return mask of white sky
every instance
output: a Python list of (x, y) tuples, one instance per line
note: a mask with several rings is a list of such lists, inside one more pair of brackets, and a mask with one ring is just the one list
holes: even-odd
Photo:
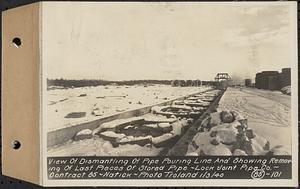
[(233, 77), (254, 78), (256, 72), (264, 70), (280, 70), (284, 67), (289, 67), (295, 59), (295, 50), (293, 45), (297, 42), (295, 32), (296, 14), (291, 14), (296, 12), (296, 4), (291, 2), (269, 3), (260, 4), (256, 3), (181, 3), (114, 3), (78, 2), (48, 2), (43, 4), (42, 23), (43, 50), (42, 55), (47, 78), (90, 79), (122, 80), (139, 79), (190, 79), (211, 80), (219, 72), (229, 72)]

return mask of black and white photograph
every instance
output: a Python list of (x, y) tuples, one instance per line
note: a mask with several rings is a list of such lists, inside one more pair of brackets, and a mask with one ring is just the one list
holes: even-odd
[(292, 155), (292, 146), (291, 99), (293, 95), (291, 87), (291, 75), (295, 60), (293, 20), (291, 13), (292, 5), (285, 5), (257, 3), (221, 4), (158, 2), (117, 4), (111, 3), (99, 3), (95, 7), (92, 3), (74, 3), (48, 4), (43, 9), (45, 23), (42, 27), (43, 33), (43, 75), (47, 88), (43, 95), (45, 100), (43, 105), (47, 136), (47, 156), (228, 156), (253, 156)]

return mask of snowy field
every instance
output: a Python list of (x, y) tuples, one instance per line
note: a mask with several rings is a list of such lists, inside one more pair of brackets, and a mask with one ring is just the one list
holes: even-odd
[(219, 111), (228, 109), (237, 111), (248, 119), (248, 125), (257, 133), (268, 140), (272, 146), (282, 145), (286, 147), (287, 150), (291, 150), (291, 96), (285, 95), (280, 92), (276, 91), (260, 90), (252, 88), (228, 88), (227, 90), (221, 99), (218, 109)]
[[(142, 85), (126, 86), (106, 86), (88, 87), (68, 89), (60, 89), (50, 90), (46, 92), (46, 121), (48, 123), (48, 131), (50, 131), (93, 120), (118, 113), (143, 107), (159, 103), (209, 89), (209, 87), (201, 86), (203, 87), (172, 87), (168, 85), (156, 85), (146, 86)], [(81, 113), (76, 118), (67, 115), (73, 112)]]

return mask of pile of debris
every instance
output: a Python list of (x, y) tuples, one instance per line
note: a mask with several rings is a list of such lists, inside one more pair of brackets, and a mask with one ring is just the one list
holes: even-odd
[(248, 126), (247, 120), (242, 115), (235, 111), (222, 111), (212, 113), (205, 119), (203, 121), (198, 129), (198, 133), (194, 137), (188, 147), (187, 156), (236, 156), (259, 155), (288, 155), (287, 151), (285, 150), (283, 146), (278, 146), (271, 148), (270, 142), (265, 138), (258, 135)]
[(214, 99), (219, 95), (221, 91), (219, 90), (214, 90), (209, 92), (202, 94), (193, 95), (186, 98), (187, 99), (172, 101), (174, 102), (170, 105), (164, 106), (155, 106), (151, 108), (151, 113), (155, 114), (156, 115), (162, 115), (167, 117), (186, 118), (191, 118), (195, 119), (199, 117), (207, 108)]
[(198, 110), (195, 109), (189, 106), (183, 105), (169, 105), (167, 106), (155, 106), (151, 108), (151, 113), (155, 114), (156, 115), (162, 115), (167, 117), (188, 118), (195, 118), (201, 114), (203, 112), (202, 109)]
[[(184, 99), (175, 101), (172, 104), (164, 106), (153, 106), (150, 113), (140, 117), (134, 117), (123, 119), (118, 119), (100, 124), (99, 127), (92, 131), (93, 130), (86, 129), (77, 133), (73, 138), (74, 141), (93, 138), (95, 139), (99, 137), (110, 142), (114, 148), (120, 145), (127, 145), (129, 144), (143, 146), (149, 145), (157, 148), (162, 147), (171, 147), (187, 129), (207, 108), (214, 99), (218, 96), (221, 91), (219, 90), (213, 90), (206, 93), (190, 96)], [(94, 104), (93, 115), (102, 115)]]
[(136, 144), (142, 146), (148, 145), (152, 145), (156, 147), (161, 147), (169, 145), (173, 143), (182, 133), (184, 129), (189, 123), (187, 119), (183, 119), (179, 120), (175, 118), (168, 118), (164, 116), (148, 116), (144, 117), (136, 117), (125, 119), (120, 119), (109, 122), (104, 123), (94, 130), (93, 131), (88, 129), (79, 132), (74, 136), (73, 140), (79, 140), (92, 138), (97, 135), (101, 138), (110, 142), (114, 148), (120, 145), (131, 144)]

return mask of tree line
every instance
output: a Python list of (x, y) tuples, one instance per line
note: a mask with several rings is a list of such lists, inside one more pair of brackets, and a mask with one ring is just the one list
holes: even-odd
[(62, 79), (47, 79), (47, 86), (48, 90), (54, 89), (57, 88), (74, 88), (81, 87), (96, 86), (117, 85), (126, 85), (130, 86), (135, 85), (144, 85), (144, 86), (157, 84), (170, 85), (175, 87), (178, 86), (182, 87), (193, 86), (198, 87), (196, 86), (207, 85), (216, 85), (216, 81), (211, 81), (189, 80), (136, 80), (114, 81), (105, 80), (89, 79), (82, 79), (78, 80), (72, 79), (64, 79), (60, 78)]
[(72, 79), (64, 79), (60, 78), (62, 79), (47, 79), (47, 87), (50, 88), (54, 86), (68, 88), (84, 87), (89, 86), (99, 86), (104, 85), (102, 86), (109, 85), (143, 85), (156, 84), (160, 84), (171, 85), (172, 80), (137, 80), (117, 81), (100, 80), (92, 79), (82, 79), (78, 80)]

